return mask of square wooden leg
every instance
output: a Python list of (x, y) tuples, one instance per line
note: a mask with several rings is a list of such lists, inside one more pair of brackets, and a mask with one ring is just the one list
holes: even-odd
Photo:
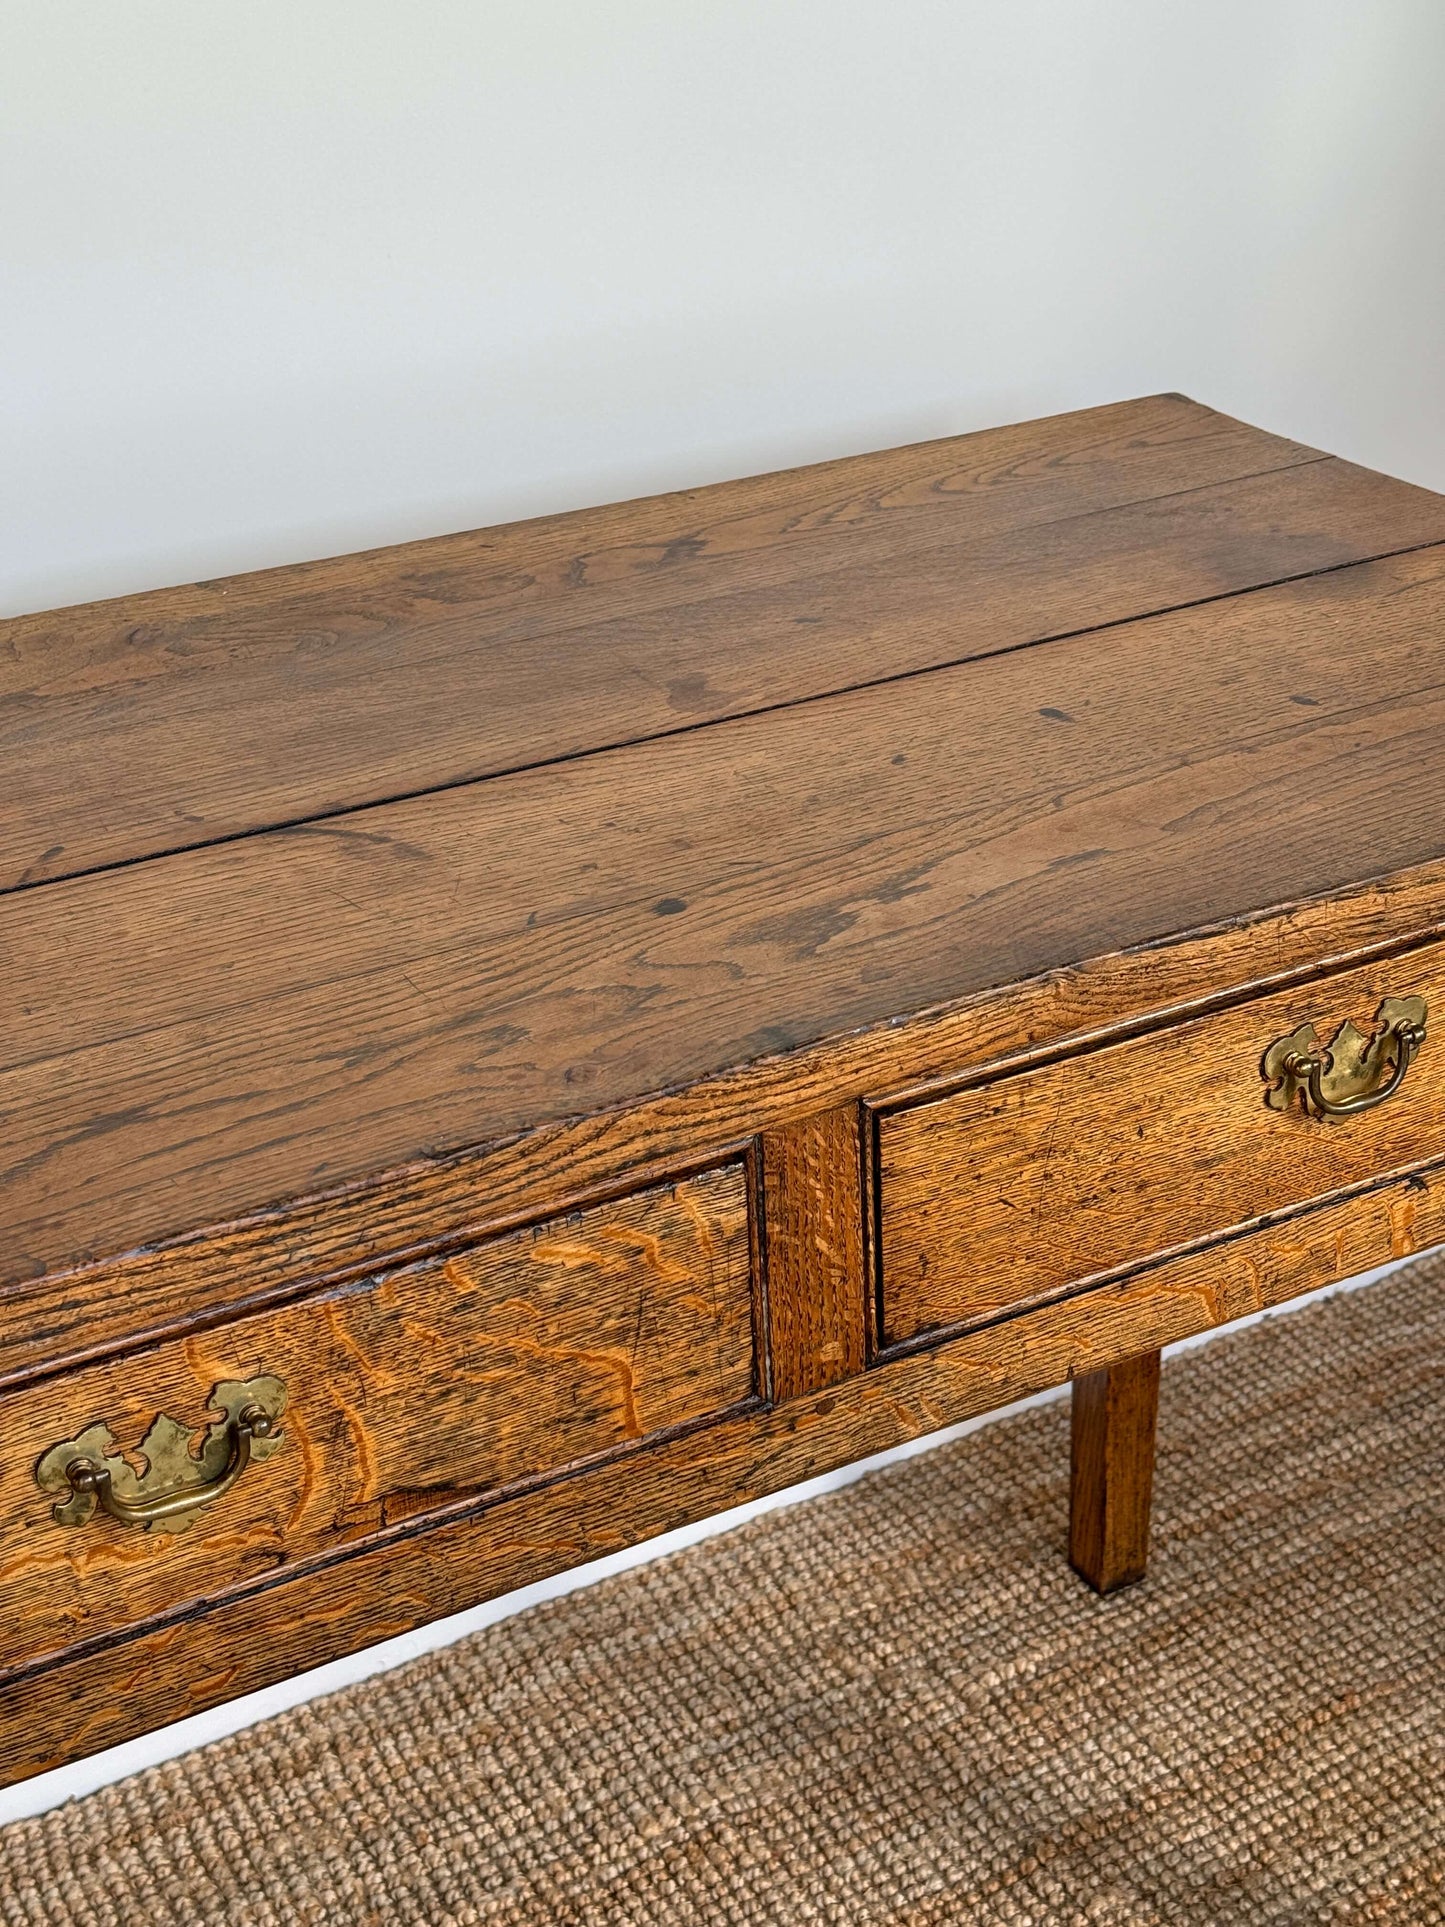
[(1072, 1394), (1070, 1564), (1098, 1593), (1109, 1593), (1143, 1579), (1147, 1564), (1161, 1354), (1157, 1350), (1074, 1380)]

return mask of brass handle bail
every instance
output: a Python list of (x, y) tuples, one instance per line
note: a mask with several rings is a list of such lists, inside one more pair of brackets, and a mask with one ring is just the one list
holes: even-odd
[(264, 1459), (280, 1445), (284, 1436), (279, 1420), (287, 1396), (282, 1380), (268, 1375), (248, 1381), (226, 1381), (214, 1387), (207, 1402), (223, 1416), (210, 1427), (197, 1455), (191, 1451), (192, 1430), (162, 1412), (153, 1420), (140, 1445), (147, 1469), (139, 1475), (120, 1451), (109, 1426), (102, 1421), (49, 1448), (38, 1461), (34, 1477), (41, 1490), (66, 1492), (51, 1508), (55, 1522), (69, 1527), (84, 1524), (99, 1510), (122, 1527), (180, 1532), (193, 1523), (199, 1511), (229, 1493), (253, 1460)]
[(1315, 1026), (1310, 1022), (1270, 1046), (1260, 1068), (1269, 1087), (1265, 1100), (1270, 1107), (1285, 1112), (1297, 1097), (1306, 1115), (1339, 1120), (1373, 1109), (1397, 1093), (1427, 1035), (1427, 1007), (1423, 997), (1384, 998), (1368, 1033), (1346, 1020), (1327, 1047), (1322, 1046)]

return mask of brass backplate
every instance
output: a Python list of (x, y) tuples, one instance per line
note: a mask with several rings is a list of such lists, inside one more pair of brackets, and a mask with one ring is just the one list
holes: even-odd
[[(197, 1449), (192, 1450), (196, 1429), (162, 1412), (155, 1417), (138, 1445), (145, 1469), (138, 1473), (104, 1420), (91, 1424), (74, 1437), (50, 1446), (35, 1466), (36, 1483), (42, 1490), (69, 1493), (51, 1508), (58, 1524), (83, 1525), (95, 1512), (97, 1501), (93, 1491), (72, 1489), (68, 1473), (78, 1460), (104, 1469), (118, 1498), (138, 1501), (215, 1483), (224, 1472), (232, 1452), (235, 1425), (245, 1411), (259, 1410), (278, 1418), (286, 1403), (286, 1385), (276, 1376), (263, 1375), (247, 1381), (218, 1382), (207, 1399), (207, 1409), (221, 1414), (208, 1427)], [(154, 1520), (146, 1529), (179, 1532), (191, 1526), (207, 1501), (198, 1495), (197, 1508)], [(283, 1433), (250, 1442), (250, 1457), (259, 1460), (268, 1457), (283, 1443)]]
[(1261, 1068), (1267, 1084), (1266, 1103), (1275, 1110), (1286, 1111), (1297, 1101), (1311, 1111), (1310, 1090), (1312, 1075), (1327, 1105), (1347, 1105), (1375, 1092), (1395, 1068), (1401, 1032), (1424, 1030), (1428, 1014), (1425, 998), (1414, 996), (1384, 998), (1369, 1030), (1365, 1032), (1347, 1018), (1325, 1048), (1314, 1023), (1306, 1023), (1273, 1043), (1265, 1053)]

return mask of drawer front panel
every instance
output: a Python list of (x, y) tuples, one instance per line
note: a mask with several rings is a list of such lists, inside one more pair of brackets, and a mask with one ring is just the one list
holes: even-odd
[[(1026, 1307), (1094, 1278), (1445, 1153), (1445, 945), (1436, 944), (1284, 992), (878, 1116), (876, 1173), (881, 1280), (880, 1337), (885, 1346)], [(1309, 1115), (1297, 1098), (1283, 1111), (1269, 1107), (1261, 1062), (1268, 1046), (1311, 1021), (1326, 1046), (1347, 1019), (1367, 1033), (1383, 999), (1414, 995), (1425, 998), (1433, 1027), (1394, 1093), (1375, 1107), (1340, 1119)]]
[[(0, 1582), (9, 1620), (0, 1670), (183, 1605), (413, 1515), (586, 1461), (749, 1400), (754, 1376), (746, 1175), (737, 1164), (476, 1245), (450, 1257), (387, 1273), (21, 1389), (0, 1401)], [(193, 1449), (212, 1420), (211, 1472), (232, 1463), (240, 1438), (206, 1401), (218, 1384), (273, 1381), (285, 1384), (280, 1444), (262, 1440), (230, 1490), (190, 1514), (184, 1530), (116, 1521), (97, 1506), (83, 1523), (57, 1524), (51, 1503), (68, 1501), (68, 1487), (40, 1490), (35, 1471), (42, 1454), (103, 1421), (137, 1473), (147, 1472), (137, 1448), (159, 1413), (194, 1431)], [(175, 1434), (166, 1443), (186, 1482), (206, 1465), (182, 1465)], [(112, 1489), (147, 1492), (117, 1464)]]

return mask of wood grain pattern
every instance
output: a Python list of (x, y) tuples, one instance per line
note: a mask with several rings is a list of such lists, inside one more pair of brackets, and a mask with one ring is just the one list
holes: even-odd
[[(899, 1343), (936, 1328), (986, 1318), (1262, 1217), (1445, 1155), (1445, 945), (1434, 944), (1399, 957), (881, 1117), (878, 1133), (885, 1343)], [(1268, 1046), (1313, 1017), (1326, 1037), (1349, 1017), (1364, 1029), (1386, 995), (1420, 992), (1441, 1016), (1399, 1092), (1379, 1108), (1339, 1121), (1268, 1108), (1259, 1062)]]
[(2, 1282), (140, 1243), (424, 1155), (613, 1106), (756, 1058), (1146, 939), (1440, 856), (1445, 717), (1439, 638), (1445, 626), (1445, 547), (1095, 634), (318, 825), (183, 855), (0, 899), (0, 949), (21, 998), (0, 1006)]
[(1075, 1378), (1072, 1389), (1069, 1559), (1072, 1566), (1097, 1593), (1106, 1594), (1142, 1581), (1147, 1571), (1161, 1356), (1157, 1349)]
[(697, 1435), (668, 1438), (581, 1472), (561, 1486), (530, 1491), (420, 1529), (402, 1527), (281, 1585), (267, 1585), (42, 1668), (0, 1675), (0, 1779), (17, 1780), (536, 1579), (1055, 1384), (1100, 1369), (1376, 1264), (1445, 1241), (1445, 1168), (1438, 1166), (1282, 1224), (1272, 1225), (925, 1352), (898, 1358), (814, 1396), (729, 1418)]
[(654, 499), (0, 623), (0, 757), (7, 775), (7, 809), (0, 823), (0, 888), (198, 843), (644, 737), (1031, 639), (1445, 537), (1439, 498), (1331, 460), (1171, 395)]
[(784, 1401), (820, 1389), (862, 1369), (866, 1359), (867, 1312), (859, 1109), (847, 1104), (763, 1134), (768, 1323), (772, 1398)]
[[(255, 1576), (290, 1570), (391, 1523), (549, 1475), (748, 1403), (755, 1396), (746, 1183), (736, 1164), (561, 1219), (422, 1265), (379, 1275), (199, 1334), (50, 1379), (0, 1400), (0, 1589), (7, 1607), (6, 1664), (15, 1665), (222, 1593)], [(288, 1388), (284, 1445), (181, 1536), (128, 1530), (100, 1517), (79, 1528), (57, 1527), (31, 1473), (42, 1451), (103, 1418), (123, 1447), (135, 1447), (158, 1410), (199, 1426), (212, 1385), (267, 1372)]]
[(1383, 959), (1445, 930), (1445, 865), (1439, 863), (1342, 893), (1086, 962), (924, 1012), (912, 1019), (765, 1059), (681, 1091), (278, 1207), (129, 1254), (0, 1290), (0, 1386), (16, 1384), (59, 1361), (76, 1363), (137, 1341), (197, 1329), (222, 1317), (391, 1264), (433, 1256), (553, 1210), (634, 1187), (685, 1163), (739, 1155), (754, 1131), (779, 1128), (798, 1115), (929, 1088), (963, 1073), (1023, 1069), (1060, 1050), (1102, 1043), (1136, 1026), (1189, 1017), (1252, 988), (1262, 992), (1371, 958)]

